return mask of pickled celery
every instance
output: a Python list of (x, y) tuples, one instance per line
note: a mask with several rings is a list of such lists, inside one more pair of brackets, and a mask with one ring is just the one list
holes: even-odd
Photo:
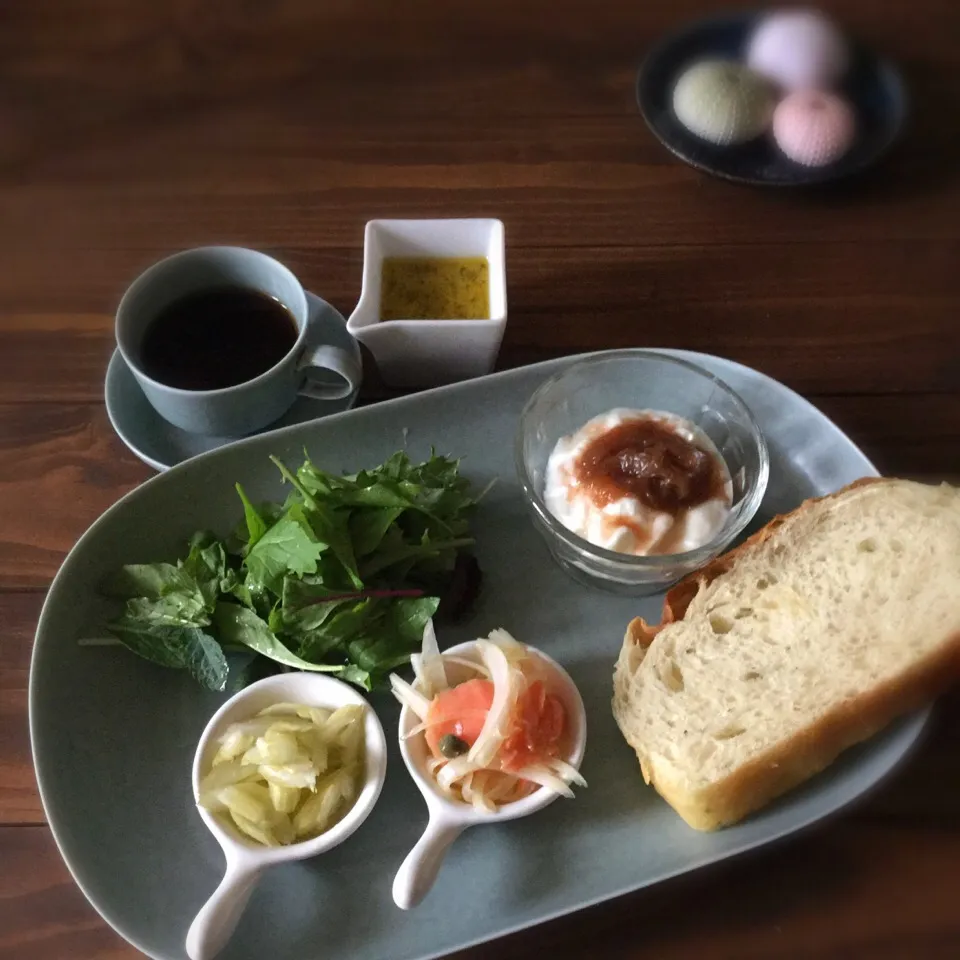
[(319, 836), (343, 817), (357, 799), (363, 781), (365, 758), (364, 724), (366, 707), (351, 705), (332, 710), (308, 705), (280, 703), (269, 706), (250, 719), (229, 725), (219, 739), (219, 747), (208, 770), (199, 784), (199, 804), (253, 843), (269, 846), (285, 845)]

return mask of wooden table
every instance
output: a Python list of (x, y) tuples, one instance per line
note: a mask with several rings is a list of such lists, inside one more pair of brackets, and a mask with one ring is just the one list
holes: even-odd
[[(955, 0), (847, 0), (828, 4), (868, 41), (901, 62), (915, 97), (909, 137), (884, 166), (855, 183), (815, 193), (759, 192), (704, 178), (671, 158), (648, 133), (634, 109), (633, 80), (638, 57), (661, 32), (717, 4), (554, 0), (489, 0), (479, 3), (264, 0), (6, 0), (0, 12), (0, 445), (0, 956), (17, 960), (127, 960), (139, 955), (106, 927), (74, 886), (47, 830), (32, 774), (27, 732), (27, 675), (33, 629), (48, 583), (74, 540), (114, 500), (151, 475), (112, 435), (102, 404), (102, 377), (112, 346), (112, 312), (122, 290), (140, 269), (167, 252), (203, 242), (231, 242), (265, 249), (286, 261), (307, 285), (349, 313), (359, 293), (363, 223), (374, 216), (498, 215), (507, 228), (510, 319), (500, 363), (509, 366), (598, 347), (665, 345), (711, 351), (755, 366), (808, 396), (864, 447), (883, 471), (932, 479), (960, 475), (960, 198), (956, 112), (960, 97), (960, 7)], [(898, 776), (858, 808), (804, 839), (709, 875), (624, 899), (462, 955), (466, 958), (698, 958), (956, 958), (960, 953), (960, 696), (942, 701), (930, 738)]]

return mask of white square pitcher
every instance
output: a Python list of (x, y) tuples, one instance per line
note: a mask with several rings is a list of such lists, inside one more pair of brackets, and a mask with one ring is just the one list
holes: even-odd
[[(348, 321), (347, 330), (371, 351), (384, 381), (394, 387), (431, 386), (473, 378), (493, 371), (507, 321), (504, 225), (499, 219), (469, 218), (465, 219), (396, 219), (368, 221), (365, 228), (362, 288), (359, 301)], [(442, 320), (413, 318), (384, 321), (380, 319), (382, 266), (386, 257), (485, 257), (489, 265), (490, 318), (481, 320)]]

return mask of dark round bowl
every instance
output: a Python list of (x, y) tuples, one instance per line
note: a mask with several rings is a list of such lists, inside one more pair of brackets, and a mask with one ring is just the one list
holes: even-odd
[(770, 131), (748, 143), (723, 148), (696, 137), (679, 122), (672, 108), (672, 91), (681, 72), (699, 60), (718, 57), (744, 62), (747, 42), (756, 23), (764, 15), (764, 11), (723, 15), (699, 21), (665, 38), (646, 57), (637, 76), (637, 97), (640, 111), (653, 133), (677, 157), (700, 170), (736, 182), (765, 186), (803, 186), (835, 180), (860, 171), (877, 161), (894, 143), (902, 129), (907, 113), (907, 97), (900, 75), (894, 67), (848, 37), (852, 47), (851, 65), (837, 91), (852, 103), (857, 117), (857, 138), (850, 151), (834, 163), (821, 167), (808, 167), (791, 160), (777, 149)]

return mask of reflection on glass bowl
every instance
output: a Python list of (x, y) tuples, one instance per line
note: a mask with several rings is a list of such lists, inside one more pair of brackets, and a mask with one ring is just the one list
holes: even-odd
[[(751, 412), (737, 394), (719, 378), (687, 361), (644, 350), (612, 351), (576, 362), (544, 383), (532, 396), (521, 415), (515, 446), (516, 464), (525, 499), (535, 525), (559, 565), (577, 580), (613, 591), (637, 596), (659, 592), (723, 552), (745, 528), (760, 506), (769, 478), (769, 461), (766, 443)], [(615, 408), (662, 411), (690, 421), (710, 442), (723, 459), (731, 480), (731, 507), (721, 528), (706, 544), (681, 553), (639, 556), (611, 551), (588, 541), (566, 526), (551, 512), (544, 499), (547, 464), (558, 441), (573, 434), (591, 419)]]

